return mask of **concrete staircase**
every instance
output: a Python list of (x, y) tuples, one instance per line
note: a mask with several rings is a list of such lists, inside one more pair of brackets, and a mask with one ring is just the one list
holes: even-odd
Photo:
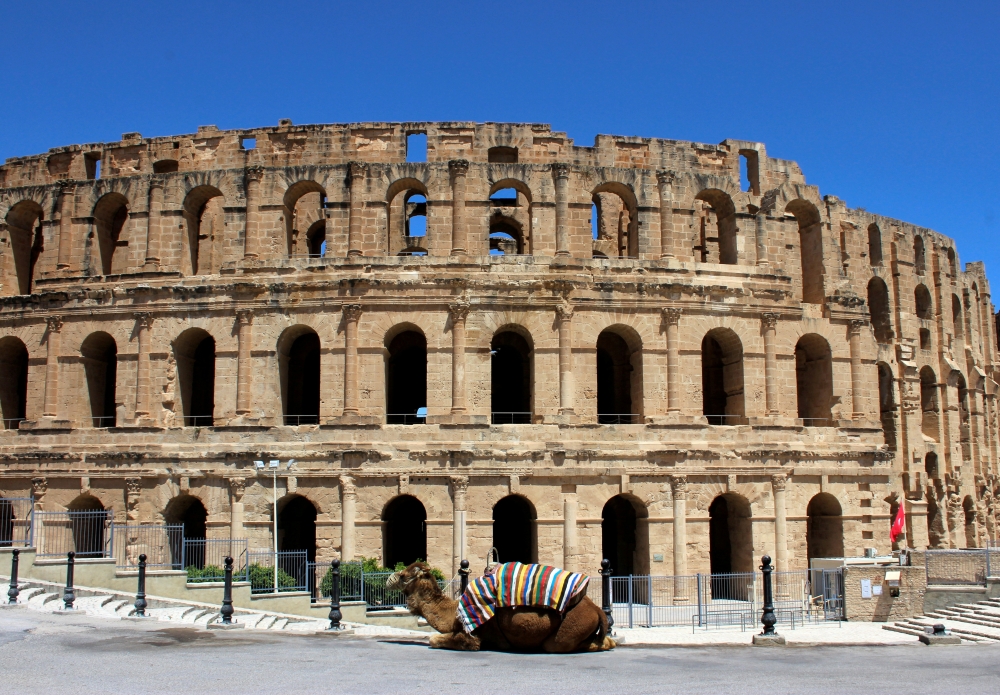
[(913, 635), (924, 634), (925, 628), (938, 624), (944, 624), (948, 630), (965, 641), (975, 643), (1000, 643), (1000, 599), (987, 599), (976, 603), (960, 604), (936, 610), (919, 617), (898, 621), (891, 625), (884, 625), (882, 629)]

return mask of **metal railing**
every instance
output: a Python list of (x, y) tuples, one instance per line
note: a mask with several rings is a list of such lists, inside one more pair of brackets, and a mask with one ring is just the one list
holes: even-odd
[(248, 574), (251, 585), (251, 593), (271, 593), (297, 591), (305, 591), (309, 589), (308, 568), (308, 552), (303, 550), (277, 551), (277, 588), (275, 584), (275, 552), (271, 550), (251, 550), (247, 552)]
[(639, 414), (627, 413), (598, 413), (598, 424), (612, 425), (631, 424), (639, 424), (641, 416)]
[(25, 421), (26, 418), (22, 417), (15, 418), (3, 418), (3, 429), (18, 429), (21, 422)]
[(116, 568), (121, 569), (137, 568), (140, 554), (146, 554), (146, 565), (149, 570), (162, 569), (179, 570), (183, 568), (182, 558), (175, 555), (174, 549), (179, 546), (183, 546), (183, 525), (140, 525), (116, 524), (112, 521), (109, 527), (111, 541), (109, 545), (110, 554), (115, 560)]
[(6, 547), (19, 546), (30, 547), (32, 543), (33, 503), (33, 497), (0, 498), (0, 547)]
[[(402, 592), (386, 589), (386, 583), (393, 572), (365, 572), (361, 563), (349, 562), (340, 566), (341, 601), (366, 601), (369, 610), (387, 610), (406, 607), (406, 600)], [(309, 590), (312, 602), (319, 603), (329, 599), (332, 586), (331, 562), (310, 562), (308, 564)], [(446, 595), (453, 599), (457, 599), (460, 592), (460, 580), (456, 578), (451, 580), (439, 581), (439, 586)]]
[(36, 511), (33, 515), (34, 527), (33, 531), (37, 557), (65, 557), (69, 551), (75, 552), (77, 558), (104, 558), (113, 556), (113, 535), (111, 528), (113, 521), (113, 512), (109, 510), (89, 510), (87, 511), (66, 511), (62, 512)]
[(284, 420), (284, 425), (288, 426), (311, 425), (319, 424), (319, 415), (293, 415), (287, 414), (283, 416)]
[(426, 415), (420, 415), (413, 413), (407, 414), (386, 414), (386, 425), (403, 425), (426, 424)]
[(248, 546), (248, 539), (188, 539), (184, 538), (180, 548), (174, 549), (175, 557), (179, 557), (180, 566), (188, 572), (188, 583), (220, 582), (224, 580), (225, 557), (232, 557), (234, 561), (233, 577), (235, 581), (249, 581)]
[(109, 416), (92, 416), (91, 419), (93, 428), (110, 428), (116, 426), (116, 415), (111, 415)]
[(987, 586), (987, 579), (996, 568), (1000, 569), (1000, 548), (979, 548), (975, 549), (945, 550), (928, 549), (925, 553), (926, 580), (928, 585), (966, 585)]
[(214, 415), (184, 415), (184, 427), (209, 427), (214, 425)]
[(493, 425), (506, 424), (531, 424), (532, 413), (520, 411), (508, 412), (495, 411), (491, 413), (491, 421)]

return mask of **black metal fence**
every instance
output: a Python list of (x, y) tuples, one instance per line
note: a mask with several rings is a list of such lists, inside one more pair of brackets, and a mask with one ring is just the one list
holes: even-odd
[(113, 545), (114, 535), (111, 531), (114, 513), (110, 510), (88, 510), (63, 512), (37, 511), (33, 514), (34, 530), (34, 541), (37, 557), (65, 557), (69, 551), (75, 552), (77, 558), (100, 558), (113, 557)]
[[(270, 593), (300, 591), (306, 591), (309, 587), (308, 569), (309, 563), (307, 550), (278, 551), (276, 558), (274, 550), (250, 550), (247, 554), (249, 580), (252, 593)], [(277, 572), (274, 570), (277, 563)]]
[(33, 498), (27, 497), (25, 498), (0, 498), (0, 547), (22, 546), (27, 547), (32, 546)]
[(160, 569), (180, 570), (184, 567), (183, 560), (173, 552), (176, 547), (184, 544), (183, 525), (143, 525), (115, 524), (113, 520), (109, 525), (110, 541), (108, 548), (110, 552), (109, 556), (114, 557), (117, 569), (129, 569), (138, 567), (140, 555), (146, 555), (146, 567), (151, 570)]
[[(405, 596), (401, 592), (387, 589), (386, 584), (393, 572), (365, 572), (362, 564), (357, 562), (348, 562), (340, 565), (341, 601), (366, 601), (369, 610), (401, 608), (406, 606)], [(308, 566), (309, 590), (313, 602), (322, 602), (329, 599), (332, 586), (331, 562), (310, 562)], [(456, 579), (439, 581), (439, 585), (444, 593), (452, 599), (458, 599), (460, 581)]]

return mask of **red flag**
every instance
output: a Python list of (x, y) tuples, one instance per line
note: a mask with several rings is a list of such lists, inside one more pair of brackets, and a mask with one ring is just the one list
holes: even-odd
[(897, 512), (891, 528), (890, 537), (892, 543), (896, 542), (897, 537), (903, 533), (905, 526), (905, 502), (899, 504)]

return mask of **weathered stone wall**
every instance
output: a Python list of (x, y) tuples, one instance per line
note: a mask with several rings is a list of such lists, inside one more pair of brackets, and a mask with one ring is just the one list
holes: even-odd
[[(449, 571), (463, 555), (481, 559), (494, 542), (494, 505), (515, 494), (530, 501), (532, 556), (553, 564), (593, 569), (608, 550), (602, 536), (606, 503), (620, 494), (634, 509), (632, 570), (666, 574), (710, 571), (712, 502), (726, 498), (732, 570), (768, 551), (782, 568), (805, 567), (813, 546), (887, 549), (894, 505), (905, 502), (909, 547), (962, 547), (996, 539), (996, 331), (983, 264), (960, 265), (952, 239), (913, 225), (855, 209), (807, 184), (796, 163), (768, 158), (763, 144), (729, 140), (717, 145), (603, 135), (587, 148), (540, 124), (409, 123), (294, 126), (228, 132), (205, 126), (193, 135), (74, 146), (7, 161), (0, 171), (0, 402), (7, 428), (0, 432), (0, 494), (34, 497), (39, 508), (59, 510), (92, 498), (124, 519), (163, 522), (173, 499), (202, 502), (208, 537), (247, 536), (254, 548), (272, 544), (271, 479), (254, 475), (254, 458), (298, 459), (278, 480), (280, 503), (303, 496), (316, 508), (315, 557), (385, 555), (390, 501), (411, 494), (424, 505), (427, 559)], [(396, 425), (386, 421), (391, 341), (406, 330), (426, 340), (426, 424)], [(529, 423), (491, 425), (495, 336), (513, 330), (528, 347)], [(627, 353), (618, 369), (632, 405), (620, 424), (599, 413), (599, 340), (611, 333)], [(291, 412), (295, 339), (314, 333), (320, 345), (317, 413)], [(206, 421), (192, 421), (194, 350), (206, 336), (215, 340), (213, 407)], [(113, 406), (102, 403), (104, 352), (114, 345)], [(405, 162), (407, 135), (427, 133), (427, 161)], [(516, 236), (504, 255), (490, 254), (491, 232)], [(406, 236), (409, 221), (426, 212), (426, 236)], [(750, 181), (740, 182), (740, 155), (748, 158)], [(710, 398), (722, 398), (719, 412), (704, 409)]]
[[(924, 568), (915, 566), (903, 567), (896, 566), (886, 567), (863, 566), (851, 565), (844, 569), (844, 594), (845, 616), (848, 621), (885, 622), (921, 615), (925, 612), (924, 601), (927, 585)], [(893, 597), (888, 584), (885, 580), (887, 570), (900, 572), (899, 596)], [(869, 598), (862, 598), (862, 580), (868, 580), (873, 587), (881, 586), (881, 595), (873, 595)]]

